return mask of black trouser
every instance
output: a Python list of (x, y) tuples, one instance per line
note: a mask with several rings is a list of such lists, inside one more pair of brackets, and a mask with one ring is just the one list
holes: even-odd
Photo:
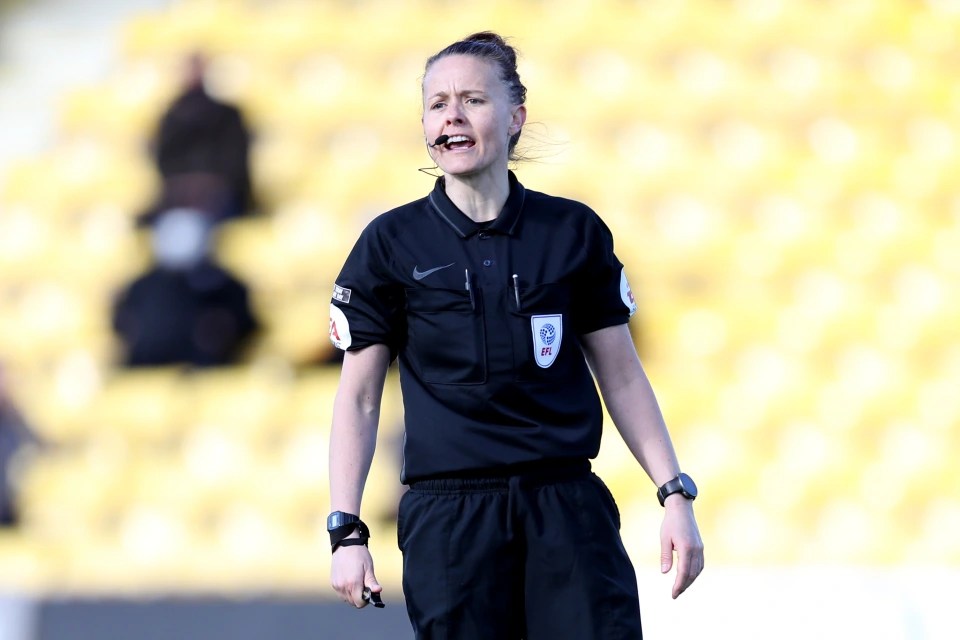
[(400, 502), (398, 537), (403, 556), (403, 590), (417, 640), (594, 640), (633, 640), (642, 638), (636, 575), (619, 536), (619, 513), (610, 492), (585, 462), (575, 469), (500, 478), (427, 480), (413, 483)]

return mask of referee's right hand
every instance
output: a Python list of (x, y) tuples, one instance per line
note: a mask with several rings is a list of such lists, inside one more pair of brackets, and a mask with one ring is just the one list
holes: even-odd
[(331, 572), (331, 582), (334, 589), (340, 596), (343, 601), (361, 609), (369, 604), (363, 597), (363, 588), (369, 588), (372, 593), (379, 593), (383, 590), (375, 577), (373, 560), (368, 548), (361, 545), (338, 547), (333, 554)]

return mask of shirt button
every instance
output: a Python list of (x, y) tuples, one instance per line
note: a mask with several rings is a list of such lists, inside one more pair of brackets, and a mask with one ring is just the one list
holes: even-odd
[(485, 231), (480, 231), (478, 235), (481, 240), (485, 240), (489, 238), (490, 237), (490, 233), (489, 232), (484, 230)]
[(483, 266), (488, 267), (492, 266), (494, 264), (493, 260), (489, 259), (485, 259), (483, 262)]

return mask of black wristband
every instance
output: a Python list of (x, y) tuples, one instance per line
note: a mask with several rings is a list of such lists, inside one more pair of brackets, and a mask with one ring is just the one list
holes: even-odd
[[(366, 546), (370, 536), (369, 528), (361, 519), (329, 531), (331, 544), (331, 552), (335, 552), (339, 546), (349, 546), (362, 545)], [(359, 530), (359, 538), (348, 538), (355, 530)]]

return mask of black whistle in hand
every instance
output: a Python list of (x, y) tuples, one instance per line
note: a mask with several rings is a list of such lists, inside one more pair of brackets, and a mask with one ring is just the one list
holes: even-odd
[(369, 588), (364, 588), (362, 596), (363, 600), (367, 602), (372, 604), (376, 608), (384, 608), (385, 604), (382, 602), (380, 594), (372, 592)]

